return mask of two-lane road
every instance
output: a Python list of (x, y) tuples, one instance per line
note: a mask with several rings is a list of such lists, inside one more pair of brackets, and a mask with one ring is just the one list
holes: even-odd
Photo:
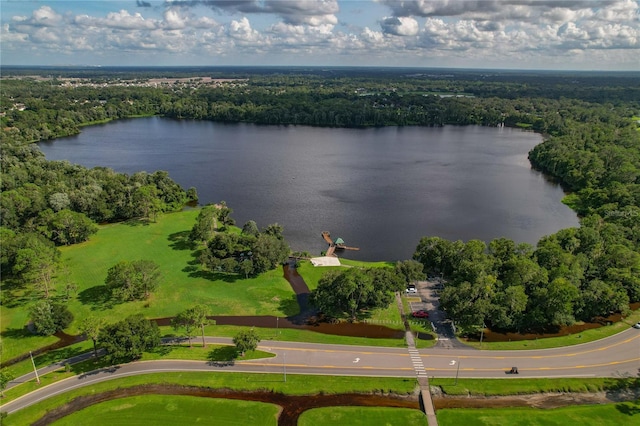
[[(121, 377), (158, 372), (199, 371), (205, 372), (220, 371), (263, 373), (300, 374), (412, 377), (416, 375), (410, 356), (406, 348), (392, 348), (342, 345), (331, 345), (274, 341), (263, 341), (258, 348), (276, 354), (273, 358), (236, 362), (231, 365), (214, 365), (199, 361), (152, 361), (131, 363), (67, 379), (42, 388), (16, 400), (3, 405), (0, 410), (10, 413), (47, 398), (78, 387), (88, 386), (97, 382)], [(443, 349), (439, 348), (423, 349), (419, 351), (426, 373), (431, 377), (506, 378), (505, 371), (516, 365), (520, 371), (519, 377), (636, 377), (640, 368), (640, 330), (630, 329), (611, 337), (581, 345), (553, 349), (518, 351), (481, 351), (470, 349)], [(210, 343), (230, 344), (232, 340), (223, 338), (207, 338)]]

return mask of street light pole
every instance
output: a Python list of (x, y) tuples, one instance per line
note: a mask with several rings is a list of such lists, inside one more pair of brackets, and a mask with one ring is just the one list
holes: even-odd
[(458, 358), (456, 374), (454, 386), (457, 386), (458, 380), (459, 371), (460, 363), (459, 358)]
[(36, 366), (35, 365), (34, 359), (31, 351), (30, 350), (30, 355), (32, 363), (34, 370), (35, 375), (37, 383), (40, 384), (40, 381)]
[(276, 317), (276, 339), (279, 333), (279, 317)]
[(480, 348), (481, 350), (482, 346), (484, 330), (486, 327), (485, 323), (483, 322), (482, 328), (481, 331), (480, 344)]

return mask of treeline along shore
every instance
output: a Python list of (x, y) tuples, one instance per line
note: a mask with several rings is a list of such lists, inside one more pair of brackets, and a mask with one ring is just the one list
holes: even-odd
[[(103, 167), (90, 169), (60, 161), (47, 161), (33, 142), (79, 133), (82, 126), (130, 117), (159, 115), (174, 118), (280, 125), (303, 125), (336, 127), (477, 125), (518, 127), (542, 133), (546, 139), (528, 155), (533, 166), (563, 184), (570, 193), (565, 200), (581, 217), (581, 227), (562, 230), (540, 240), (535, 248), (501, 238), (492, 242), (452, 242), (433, 237), (422, 238), (414, 256), (429, 273), (441, 274), (449, 283), (441, 296), (442, 305), (461, 326), (475, 327), (484, 324), (500, 330), (527, 330), (566, 325), (615, 312), (629, 313), (629, 305), (640, 300), (640, 79), (637, 73), (524, 73), (491, 71), (335, 69), (331, 70), (268, 69), (156, 70), (165, 84), (149, 84), (153, 70), (16, 69), (4, 69), (0, 91), (1, 185), (0, 236), (2, 240), (2, 285), (27, 286), (46, 296), (61, 278), (58, 246), (82, 243), (98, 230), (97, 224), (140, 218), (151, 220), (160, 213), (180, 210), (186, 203), (198, 200), (196, 188), (182, 189), (163, 171), (125, 175)], [(11, 292), (2, 292), (2, 304), (21, 303), (11, 299)]]

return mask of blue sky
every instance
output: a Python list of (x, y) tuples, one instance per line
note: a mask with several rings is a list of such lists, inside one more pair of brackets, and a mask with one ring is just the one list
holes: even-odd
[(343, 0), (113, 0), (0, 0), (0, 63), (8, 65), (351, 65), (374, 66), (498, 68), (521, 69), (640, 70), (640, 5), (638, 0)]

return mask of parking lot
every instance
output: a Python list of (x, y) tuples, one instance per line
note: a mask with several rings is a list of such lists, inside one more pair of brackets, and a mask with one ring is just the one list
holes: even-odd
[(431, 322), (433, 330), (436, 331), (438, 342), (436, 347), (449, 348), (465, 346), (458, 342), (452, 330), (452, 324), (446, 317), (445, 312), (440, 309), (440, 292), (444, 287), (439, 278), (416, 282), (416, 292), (406, 294), (412, 313), (418, 311), (425, 310), (428, 314), (428, 318), (411, 318), (411, 320), (423, 321), (427, 321)]

